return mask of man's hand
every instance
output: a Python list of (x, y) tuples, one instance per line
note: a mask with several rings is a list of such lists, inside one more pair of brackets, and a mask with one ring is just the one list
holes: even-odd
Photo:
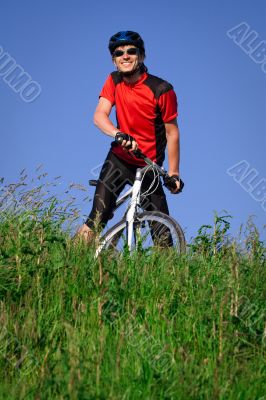
[(138, 146), (137, 143), (133, 137), (128, 134), (121, 132), (117, 132), (115, 136), (115, 141), (119, 143), (125, 150), (137, 150)]
[(181, 192), (184, 186), (184, 183), (178, 175), (170, 175), (169, 178), (164, 178), (164, 184), (167, 188), (173, 194), (177, 194)]
[(176, 179), (175, 177), (175, 181), (176, 187), (174, 188), (170, 188), (170, 192), (173, 194), (176, 194), (180, 192), (180, 186), (181, 184), (180, 179)]

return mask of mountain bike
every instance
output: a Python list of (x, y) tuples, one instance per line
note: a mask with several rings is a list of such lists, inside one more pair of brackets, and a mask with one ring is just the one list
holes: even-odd
[[(186, 243), (184, 234), (180, 225), (170, 216), (158, 211), (144, 211), (141, 207), (141, 201), (154, 190), (157, 190), (152, 187), (158, 183), (161, 176), (169, 189), (176, 187), (176, 180), (168, 175), (166, 171), (146, 156), (139, 149), (132, 152), (135, 156), (144, 160), (147, 165), (142, 168), (137, 168), (135, 179), (133, 186), (122, 195), (116, 202), (114, 212), (128, 199), (130, 199), (129, 204), (123, 218), (106, 232), (100, 239), (96, 250), (95, 257), (98, 257), (101, 252), (107, 250), (117, 254), (123, 253), (126, 249), (130, 252), (138, 250), (149, 252), (156, 248), (163, 249), (170, 248), (175, 250), (180, 253), (185, 253), (186, 249)], [(141, 192), (142, 183), (145, 176), (149, 170), (153, 171), (154, 177), (149, 189), (145, 193)], [(89, 183), (92, 187), (97, 185), (97, 180), (90, 180)], [(184, 186), (182, 180), (180, 185)]]

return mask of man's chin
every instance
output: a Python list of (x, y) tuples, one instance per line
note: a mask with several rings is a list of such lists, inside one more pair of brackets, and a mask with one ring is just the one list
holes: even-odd
[(133, 72), (134, 68), (132, 67), (130, 68), (121, 68), (120, 71), (124, 73), (129, 73)]

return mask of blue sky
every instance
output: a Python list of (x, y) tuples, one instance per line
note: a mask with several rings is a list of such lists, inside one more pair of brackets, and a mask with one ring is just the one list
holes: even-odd
[[(240, 226), (252, 215), (264, 238), (266, 209), (263, 185), (266, 178), (265, 157), (265, 137), (266, 115), (265, 110), (266, 68), (251, 55), (256, 46), (245, 51), (237, 41), (236, 33), (230, 36), (227, 32), (240, 24), (248, 27), (243, 39), (254, 30), (258, 45), (266, 39), (265, 13), (266, 5), (265, 1), (200, 1), (134, 1), (129, 5), (116, 1), (89, 2), (84, 0), (32, 1), (21, 2), (17, 0), (1, 4), (0, 45), (2, 51), (14, 59), (41, 89), (39, 96), (32, 102), (26, 102), (21, 92), (17, 92), (4, 81), (4, 75), (0, 75), (0, 86), (1, 116), (0, 120), (1, 138), (0, 176), (5, 177), (5, 183), (17, 182), (20, 171), (24, 168), (34, 177), (36, 167), (41, 164), (51, 178), (60, 175), (62, 188), (74, 181), (88, 187), (88, 179), (94, 178), (93, 169), (103, 161), (110, 146), (110, 138), (101, 133), (93, 124), (92, 119), (100, 90), (106, 78), (113, 68), (107, 47), (109, 38), (115, 31), (128, 29), (140, 32), (145, 41), (147, 57), (146, 62), (150, 72), (171, 82), (175, 89), (179, 104), (179, 125), (181, 133), (181, 175), (186, 184), (184, 192), (179, 196), (167, 195), (171, 213), (185, 229), (188, 240), (194, 236), (201, 225), (212, 223), (214, 212), (232, 214), (231, 233), (236, 236)], [(90, 204), (80, 200), (81, 213), (84, 217), (90, 212)], [(253, 168), (255, 179), (245, 184), (240, 182)], [(88, 196), (93, 197), (93, 188), (88, 188)], [(261, 183), (262, 193), (255, 187)], [(240, 168), (232, 168), (239, 163)], [(77, 193), (78, 198), (85, 195)]]

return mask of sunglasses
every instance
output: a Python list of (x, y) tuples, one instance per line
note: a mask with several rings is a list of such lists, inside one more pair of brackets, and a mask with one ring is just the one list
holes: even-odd
[(133, 48), (129, 48), (125, 50), (115, 50), (113, 54), (114, 57), (121, 57), (125, 53), (129, 55), (137, 55), (138, 53), (138, 48), (131, 47)]

